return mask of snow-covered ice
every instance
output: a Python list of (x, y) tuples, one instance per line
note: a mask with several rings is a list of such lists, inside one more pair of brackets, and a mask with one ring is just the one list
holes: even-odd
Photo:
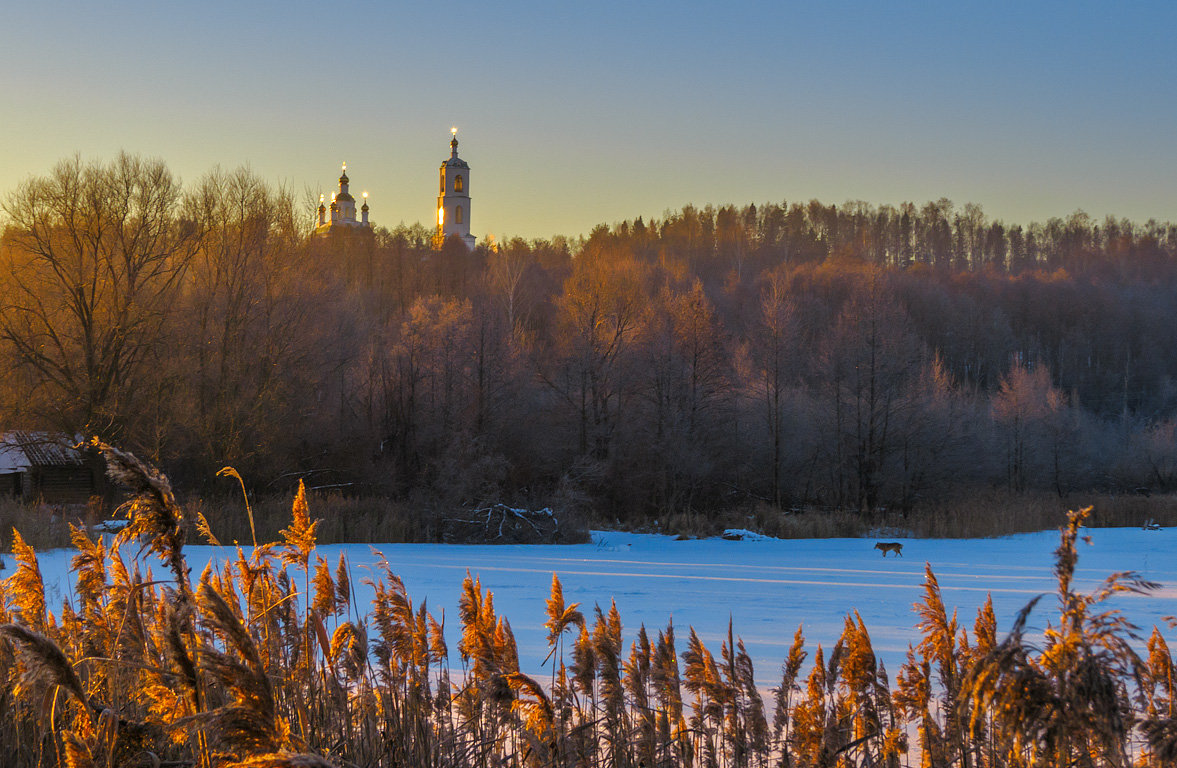
[[(522, 546), (395, 544), (377, 546), (403, 581), (416, 607), (423, 599), (438, 618), (444, 610), (452, 663), (457, 667), (457, 607), (462, 579), (468, 569), (493, 594), (497, 613), (508, 618), (516, 635), (522, 670), (538, 675), (547, 652), (544, 610), (553, 572), (559, 575), (567, 603), (579, 602), (588, 619), (595, 604), (606, 610), (615, 599), (625, 628), (626, 649), (643, 622), (653, 637), (673, 617), (680, 652), (692, 625), (716, 656), (726, 635), (729, 617), (755, 663), (759, 685), (773, 686), (798, 624), (803, 624), (811, 659), (818, 642), (829, 648), (840, 634), (846, 614), (857, 609), (869, 630), (876, 651), (893, 679), (910, 644), (918, 641), (912, 605), (921, 599), (925, 562), (930, 564), (939, 581), (947, 609), (958, 608), (961, 625), (971, 630), (977, 610), (991, 593), (1001, 630), (1009, 628), (1018, 610), (1036, 595), (1054, 592), (1053, 553), (1060, 541), (1057, 530), (989, 539), (943, 540), (906, 539), (902, 557), (882, 557), (871, 539), (778, 540), (759, 537), (678, 541), (669, 536), (594, 531), (592, 544)], [(1146, 636), (1157, 623), (1171, 643), (1175, 640), (1162, 618), (1177, 613), (1177, 558), (1173, 557), (1176, 532), (1121, 529), (1085, 529), (1093, 544), (1080, 543), (1076, 588), (1089, 592), (1112, 572), (1133, 570), (1163, 586), (1151, 595), (1118, 597), (1116, 603)], [(361, 584), (378, 560), (371, 545), (322, 545), (315, 551), (334, 567), (342, 550), (352, 565), (352, 581), (362, 605), (371, 600), (371, 589)], [(39, 556), (54, 611), (69, 594), (67, 571), (70, 551), (55, 550)], [(234, 549), (192, 545), (185, 550), (195, 578), (209, 561), (235, 558)], [(1056, 612), (1053, 598), (1041, 601), (1028, 624), (1040, 631)], [(157, 578), (165, 570), (152, 560)]]

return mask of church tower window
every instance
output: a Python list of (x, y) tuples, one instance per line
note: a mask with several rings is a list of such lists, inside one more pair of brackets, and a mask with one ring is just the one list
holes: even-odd
[(461, 206), (455, 206), (455, 224), (463, 224), (463, 210)]
[(454, 192), (459, 193), (463, 192), (464, 186), (463, 177), (460, 175), (456, 175), (454, 182)]

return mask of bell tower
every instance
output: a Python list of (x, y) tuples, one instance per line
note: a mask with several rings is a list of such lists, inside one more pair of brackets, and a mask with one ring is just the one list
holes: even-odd
[(469, 165), (458, 157), (458, 141), (456, 137), (457, 129), (452, 127), (451, 156), (441, 164), (439, 174), (439, 191), (437, 211), (437, 233), (435, 237), (435, 247), (440, 247), (449, 236), (458, 235), (470, 250), (474, 248), (476, 238), (470, 234), (470, 192)]

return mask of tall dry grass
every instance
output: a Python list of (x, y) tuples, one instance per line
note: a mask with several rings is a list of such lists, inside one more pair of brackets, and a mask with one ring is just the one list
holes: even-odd
[[(132, 457), (103, 446), (119, 480), (130, 488), (129, 525), (111, 547), (73, 526), (73, 596), (61, 606), (48, 606), (34, 548), (14, 534), (11, 574), (0, 586), (0, 737), (5, 765), (86, 767), (367, 766), (634, 768), (697, 766), (701, 768), (965, 766), (972, 768), (1054, 768), (1058, 766), (1171, 766), (1177, 754), (1173, 659), (1162, 632), (1154, 628), (1143, 658), (1129, 641), (1138, 631), (1103, 603), (1107, 596), (1154, 587), (1130, 574), (1118, 574), (1092, 595), (1074, 591), (1075, 539), (1088, 511), (1069, 514), (1056, 555), (1058, 587), (1045, 640), (1034, 644), (1023, 629), (1038, 600), (1026, 607), (1008, 638), (998, 638), (991, 604), (968, 623), (947, 610), (934, 573), (927, 571), (917, 627), (920, 638), (893, 679), (876, 658), (868, 626), (852, 611), (834, 645), (809, 649), (799, 628), (769, 703), (755, 684), (751, 660), (733, 626), (718, 649), (708, 648), (691, 628), (640, 629), (626, 648), (618, 609), (567, 604), (558, 578), (553, 578), (546, 625), (550, 670), (539, 680), (521, 672), (513, 630), (475, 576), (466, 575), (455, 628), (415, 603), (387, 562), (368, 577), (376, 596), (369, 607), (354, 604), (348, 561), (326, 562), (315, 553), (321, 522), (302, 487), (281, 532), (222, 568), (191, 575), (183, 553), (188, 538), (214, 529), (200, 511), (179, 507), (165, 477)], [(456, 638), (460, 668), (450, 669), (448, 633)], [(134, 542), (144, 554), (127, 560), (120, 545)]]
[(750, 528), (778, 538), (832, 538), (872, 536), (883, 530), (889, 535), (922, 538), (984, 538), (1052, 529), (1071, 509), (1092, 508), (1087, 524), (1097, 527), (1141, 527), (1150, 520), (1164, 527), (1177, 526), (1177, 494), (1142, 495), (1130, 494), (1074, 494), (1064, 497), (1049, 493), (1013, 493), (998, 489), (961, 496), (923, 501), (909, 510), (881, 509), (869, 514), (848, 510), (811, 508), (783, 510), (766, 505), (759, 505), (747, 511), (716, 517), (672, 516), (668, 518), (671, 532), (695, 535), (714, 535), (728, 527)]
[[(438, 525), (439, 515), (425, 508), (382, 497), (351, 497), (329, 492), (322, 493), (308, 492), (308, 497), (320, 519), (317, 535), (318, 543), (398, 543), (439, 541)], [(243, 545), (250, 544), (255, 533), (259, 541), (271, 541), (279, 538), (281, 529), (290, 522), (290, 497), (267, 495), (251, 501), (254, 531), (247, 517), (242, 514), (242, 501), (240, 497), (215, 497), (193, 500), (190, 505), (205, 517), (216, 537), (224, 543), (239, 542)]]
[(1011, 494), (1001, 490), (926, 503), (916, 508), (909, 516), (911, 529), (917, 536), (939, 538), (980, 538), (1052, 529), (1072, 509), (1091, 508), (1087, 524), (1096, 527), (1140, 527), (1151, 520), (1165, 527), (1177, 525), (1177, 495), (1169, 494), (1144, 495), (1128, 494), (1073, 494), (1061, 498), (1055, 494)]
[(12, 548), (12, 530), (19, 530), (25, 536), (25, 540), (37, 549), (50, 549), (70, 546), (70, 523), (92, 525), (104, 516), (100, 504), (86, 505), (51, 505), (0, 496), (0, 550), (7, 552)]

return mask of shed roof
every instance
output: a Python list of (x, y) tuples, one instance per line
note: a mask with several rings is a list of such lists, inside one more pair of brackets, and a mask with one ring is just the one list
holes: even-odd
[(85, 465), (80, 449), (75, 447), (80, 441), (61, 433), (10, 431), (0, 435), (0, 472), (24, 471), (30, 468), (51, 467), (76, 467)]

